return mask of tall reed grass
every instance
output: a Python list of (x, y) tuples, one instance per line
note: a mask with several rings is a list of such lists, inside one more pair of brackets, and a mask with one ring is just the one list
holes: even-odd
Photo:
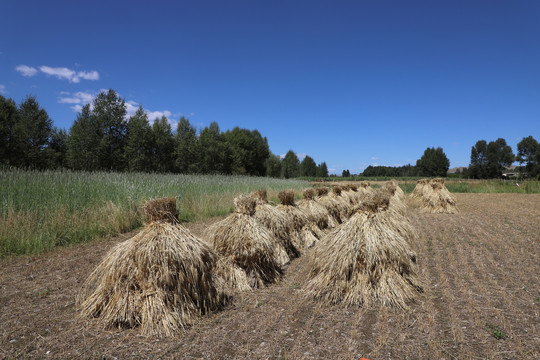
[(232, 211), (233, 199), (236, 195), (264, 188), (268, 190), (271, 198), (275, 199), (278, 192), (287, 189), (303, 189), (308, 183), (301, 181), (254, 177), (215, 175), (195, 175), (128, 173), (49, 171), (44, 172), (10, 169), (0, 171), (0, 256), (15, 254), (39, 253), (58, 246), (83, 242), (98, 237), (114, 235), (134, 229), (142, 225), (144, 218), (140, 206), (148, 199), (166, 196), (176, 196), (179, 210), (179, 218), (184, 221), (198, 220), (213, 216), (225, 215)]

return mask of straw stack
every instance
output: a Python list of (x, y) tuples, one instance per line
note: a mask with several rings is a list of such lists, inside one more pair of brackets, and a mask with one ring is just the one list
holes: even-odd
[(285, 213), (268, 203), (267, 194), (266, 190), (260, 190), (252, 193), (251, 195), (256, 201), (255, 218), (271, 231), (278, 242), (280, 242), (285, 249), (290, 259), (291, 260), (301, 255), (292, 242), (290, 238), (291, 229), (289, 228), (290, 224)]
[(334, 230), (321, 240), (316, 251), (306, 290), (309, 295), (328, 303), (341, 303), (347, 305), (365, 305), (380, 304), (404, 309), (409, 302), (414, 300), (422, 290), (416, 275), (416, 255), (405, 238), (391, 226), (388, 226), (388, 208), (390, 200), (388, 194), (381, 193), (370, 200), (364, 201), (347, 223)]
[(309, 218), (305, 211), (299, 208), (294, 201), (294, 193), (292, 190), (283, 191), (278, 194), (278, 197), (282, 203), (276, 206), (278, 210), (282, 211), (286, 216), (288, 223), (288, 229), (290, 229), (289, 236), (295, 247), (300, 251), (305, 248), (313, 246), (316, 243), (317, 239), (311, 230), (309, 224)]
[(219, 254), (229, 259), (231, 263), (235, 264), (244, 270), (246, 274), (251, 287), (256, 288), (272, 283), (279, 279), (281, 275), (281, 269), (279, 263), (289, 260), (287, 253), (270, 231), (254, 217), (256, 205), (255, 199), (245, 195), (240, 195), (234, 199), (234, 213), (209, 227), (204, 234), (204, 238), (208, 240)]
[(214, 273), (219, 257), (207, 244), (193, 235), (175, 220), (176, 202), (175, 198), (164, 198), (148, 202), (144, 207), (147, 223), (143, 230), (132, 238), (115, 246), (86, 280), (77, 301), (84, 317), (97, 318), (106, 327), (126, 328), (139, 327), (144, 335), (171, 336), (179, 329), (193, 323), (199, 316), (218, 309), (224, 304), (225, 296), (219, 292)]

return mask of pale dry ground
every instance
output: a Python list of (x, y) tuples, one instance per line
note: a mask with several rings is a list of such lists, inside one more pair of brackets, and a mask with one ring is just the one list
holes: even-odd
[[(418, 254), (419, 267), (424, 283), (425, 295), (406, 312), (376, 308), (368, 309), (321, 305), (309, 299), (304, 299), (302, 290), (309, 267), (309, 253), (293, 261), (281, 282), (267, 288), (239, 296), (224, 311), (204, 317), (199, 323), (171, 338), (162, 339), (141, 337), (136, 330), (102, 330), (94, 322), (78, 319), (74, 298), (83, 280), (113, 245), (133, 235), (127, 234), (118, 238), (58, 250), (41, 256), (4, 259), (0, 263), (0, 358), (71, 358), (244, 358), (281, 359), (314, 358), (357, 359), (363, 356), (373, 359), (540, 359), (540, 195), (490, 194), (456, 194), (460, 210), (459, 214), (419, 214), (414, 206), (409, 207), (409, 217), (420, 234), (414, 246)], [(188, 225), (198, 236), (213, 220)], [(494, 335), (495, 330), (506, 338), (497, 340)]]

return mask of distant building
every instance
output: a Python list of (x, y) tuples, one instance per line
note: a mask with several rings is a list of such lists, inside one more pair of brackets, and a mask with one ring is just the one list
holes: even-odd
[(456, 168), (449, 169), (447, 172), (448, 174), (463, 173), (464, 170), (468, 169), (468, 167), (454, 167)]

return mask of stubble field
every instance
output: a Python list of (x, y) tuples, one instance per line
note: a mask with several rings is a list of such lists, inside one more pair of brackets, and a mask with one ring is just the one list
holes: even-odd
[[(376, 359), (540, 359), (540, 194), (456, 194), (460, 214), (420, 214), (411, 202), (407, 213), (419, 235), (414, 244), (425, 294), (405, 312), (384, 308), (365, 308), (322, 305), (304, 296), (303, 290), (313, 248), (290, 264), (280, 282), (264, 289), (238, 295), (225, 310), (202, 318), (200, 322), (171, 338), (141, 337), (137, 330), (108, 330), (98, 327), (95, 322), (78, 318), (75, 297), (82, 283), (111, 247), (135, 233), (60, 249), (41, 255), (3, 259), (0, 264), (0, 358), (125, 358), (138, 357), (198, 359), (239, 358), (283, 359), (312, 358), (356, 359), (363, 357)], [(213, 219), (186, 225), (198, 236)]]

